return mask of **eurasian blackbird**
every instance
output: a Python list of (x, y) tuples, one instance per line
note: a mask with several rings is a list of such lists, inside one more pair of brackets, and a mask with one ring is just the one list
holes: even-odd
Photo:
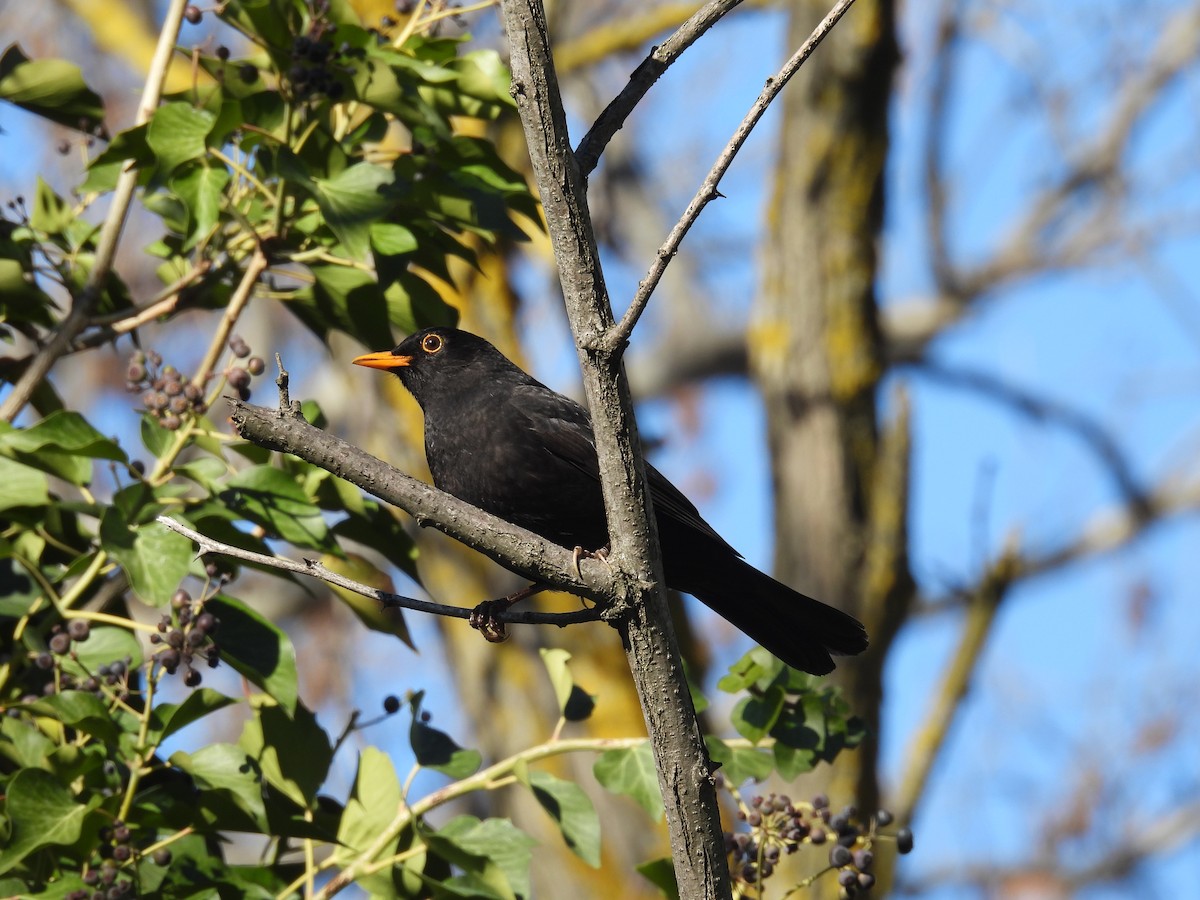
[[(479, 336), (451, 328), (429, 328), (413, 334), (393, 349), (359, 356), (354, 364), (393, 371), (423, 408), (427, 462), (437, 488), (567, 548), (600, 549), (609, 542), (590, 418), (584, 407), (539, 383)], [(789, 665), (817, 675), (833, 670), (831, 654), (850, 655), (862, 652), (868, 644), (864, 627), (855, 618), (789, 588), (749, 565), (701, 516), (693, 504), (655, 468), (647, 464), (647, 475), (660, 542), (666, 583), (674, 589), (693, 595)]]

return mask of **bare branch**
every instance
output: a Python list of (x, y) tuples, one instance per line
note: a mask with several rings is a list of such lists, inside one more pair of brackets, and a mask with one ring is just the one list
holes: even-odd
[[(45, 378), (56, 361), (68, 351), (73, 341), (88, 324), (91, 313), (103, 291), (103, 286), (111, 271), (120, 238), (139, 175), (131, 163), (127, 163), (117, 181), (107, 216), (99, 235), (94, 261), (84, 288), (74, 297), (71, 310), (32, 360), (0, 407), (0, 418), (11, 423), (28, 402), (38, 384)], [(170, 0), (136, 116), (136, 124), (142, 124), (150, 118), (160, 99), (163, 85), (188, 0)]]
[(624, 346), (671, 260), (675, 256), (682, 241), (709, 202), (719, 196), (718, 185), (744, 143), (769, 106), (833, 27), (851, 6), (854, 0), (839, 0), (801, 47), (766, 85), (703, 181), (689, 205), (656, 254), (656, 258), (646, 276), (640, 283), (631, 304), (618, 325), (608, 330), (604, 337), (604, 343), (610, 350)]
[(580, 170), (585, 177), (595, 168), (604, 149), (635, 107), (671, 64), (702, 35), (727, 13), (740, 4), (744, 0), (710, 0), (681, 26), (662, 44), (654, 48), (633, 73), (626, 85), (601, 113), (578, 146), (575, 153)]
[[(159, 523), (196, 543), (200, 554), (218, 554), (289, 572), (310, 576), (375, 600), (387, 607), (397, 607), (447, 617), (469, 619), (472, 613), (472, 608), (445, 605), (384, 591), (348, 578), (330, 570), (318, 561), (305, 558), (300, 562), (250, 551), (217, 541), (202, 534), (167, 516), (156, 517)], [(496, 618), (506, 623), (566, 625), (600, 620), (603, 611), (598, 607), (569, 613), (545, 613), (534, 611), (516, 611), (509, 609), (497, 613)]]

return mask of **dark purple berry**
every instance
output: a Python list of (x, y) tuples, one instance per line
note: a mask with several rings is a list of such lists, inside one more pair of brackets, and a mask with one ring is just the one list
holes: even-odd
[(172, 855), (170, 850), (166, 848), (160, 848), (154, 852), (152, 858), (155, 864), (161, 866), (165, 866), (169, 865), (172, 859)]
[(119, 862), (124, 862), (130, 859), (132, 851), (128, 845), (120, 844), (113, 848), (113, 858)]
[(838, 884), (843, 887), (848, 887), (857, 886), (858, 878), (857, 873), (850, 869), (846, 869), (839, 872), (837, 880)]
[(873, 852), (868, 849), (862, 849), (854, 853), (854, 865), (859, 869), (865, 871), (870, 869), (873, 863)]
[(205, 635), (216, 633), (218, 626), (217, 618), (210, 613), (204, 612), (197, 617), (194, 624), (194, 629)]
[(89, 639), (90, 633), (90, 627), (88, 621), (81, 619), (72, 619), (68, 624), (67, 631), (71, 639), (77, 642), (83, 642)]
[(862, 872), (857, 875), (858, 886), (865, 890), (869, 890), (875, 883), (875, 876), (868, 872)]
[(914, 847), (913, 834), (909, 828), (901, 828), (896, 835), (896, 839), (897, 849), (900, 854), (908, 854)]
[(828, 808), (829, 806), (829, 798), (824, 794), (818, 794), (813, 798), (812, 803), (813, 808), (818, 810)]
[(184, 17), (187, 22), (192, 25), (199, 25), (203, 17), (201, 10), (197, 7), (193, 5), (189, 5), (185, 8)]
[(232, 367), (227, 374), (227, 380), (229, 385), (233, 388), (239, 390), (249, 386), (251, 377), (248, 371), (241, 367)]
[(162, 417), (161, 424), (163, 428), (169, 431), (176, 431), (181, 427), (182, 422), (179, 416), (173, 413), (172, 413)]
[(254, 376), (261, 375), (265, 370), (265, 361), (260, 357), (251, 357), (247, 362), (246, 367), (250, 374)]
[(54, 635), (49, 642), (50, 650), (57, 655), (64, 655), (69, 651), (71, 642), (70, 636), (64, 633)]
[(258, 71), (257, 66), (247, 63), (240, 66), (238, 70), (239, 77), (245, 84), (253, 84), (258, 78)]
[(185, 641), (185, 637), (182, 631), (177, 629), (168, 633), (166, 637), (167, 644), (176, 649), (180, 649), (183, 645)]
[(401, 706), (401, 701), (396, 695), (388, 695), (383, 702), (383, 707), (386, 713), (390, 715), (398, 712)]
[(239, 358), (244, 358), (250, 355), (250, 348), (240, 336), (234, 334), (229, 341), (229, 346), (232, 353)]
[(840, 868), (849, 864), (852, 860), (852, 855), (848, 849), (840, 844), (835, 844), (829, 852), (829, 861), (832, 866)]
[(144, 476), (146, 469), (144, 461), (135, 459), (130, 464), (130, 469), (139, 477)]
[(189, 668), (186, 673), (184, 678), (184, 682), (186, 686), (194, 688), (200, 685), (202, 680), (202, 675), (198, 670)]
[(230, 51), (228, 47), (222, 45), (217, 47), (216, 52), (217, 58), (223, 62), (227, 61), (230, 57)]
[(894, 819), (892, 813), (885, 809), (879, 809), (876, 814), (876, 821), (879, 826), (885, 827), (891, 824)]

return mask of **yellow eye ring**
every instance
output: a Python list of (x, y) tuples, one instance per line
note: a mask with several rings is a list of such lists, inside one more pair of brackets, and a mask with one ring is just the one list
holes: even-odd
[(442, 350), (444, 346), (444, 340), (441, 336), (434, 334), (429, 334), (422, 339), (421, 346), (425, 353), (434, 354)]

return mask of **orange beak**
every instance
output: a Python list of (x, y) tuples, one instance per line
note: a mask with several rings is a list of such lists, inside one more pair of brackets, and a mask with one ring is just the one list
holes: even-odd
[(380, 351), (359, 356), (352, 361), (353, 364), (366, 367), (386, 370), (411, 365), (412, 356), (398, 356), (389, 351)]

